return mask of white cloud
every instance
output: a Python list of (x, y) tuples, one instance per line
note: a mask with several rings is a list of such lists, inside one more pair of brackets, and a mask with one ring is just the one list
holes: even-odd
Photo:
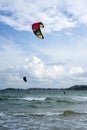
[(62, 65), (51, 65), (53, 66), (49, 66), (47, 69), (45, 74), (47, 78), (48, 77), (53, 79), (57, 79), (61, 77), (62, 75), (62, 78), (64, 73), (65, 75), (65, 71)]
[(31, 30), (31, 24), (34, 22), (38, 21), (42, 21), (45, 25), (46, 28), (45, 29), (46, 32), (54, 31), (58, 31), (63, 29), (72, 28), (76, 26), (80, 26), (78, 25), (81, 24), (87, 25), (87, 1), (85, 0), (74, 0), (76, 1), (68, 0), (70, 1), (65, 0), (59, 1), (61, 0), (46, 0), (42, 1), (38, 0), (33, 2), (33, 0), (18, 0), (14, 1), (14, 0), (9, 1), (5, 0), (0, 0), (0, 21), (5, 23), (9, 25), (15, 29), (20, 30), (27, 30), (25, 31)]
[[(25, 59), (25, 64), (22, 64), (20, 68), (20, 66), (12, 66), (5, 70), (1, 71), (0, 72), (1, 73), (0, 78), (0, 85), (2, 84), (3, 87), (20, 87), (20, 88), (23, 87), (25, 88), (30, 86), (33, 87), (42, 87), (40, 86), (47, 87), (65, 87), (69, 87), (74, 84), (82, 84), (86, 83), (87, 79), (86, 78), (87, 72), (85, 72), (81, 66), (73, 66), (70, 70), (66, 70), (63, 65), (52, 64), (50, 65), (49, 63), (49, 65), (45, 63), (39, 58), (35, 56), (33, 56), (33, 57)], [(25, 85), (22, 78), (25, 74), (27, 77), (28, 83)]]
[(77, 23), (87, 25), (87, 7), (86, 9), (87, 5), (87, 0), (76, 0), (74, 1), (70, 0), (67, 2), (68, 6), (68, 11), (71, 12), (74, 16), (76, 20), (77, 18)]
[(31, 74), (38, 78), (42, 78), (42, 77), (45, 72), (45, 68), (44, 63), (37, 57), (35, 56), (31, 58), (27, 61), (27, 63), (24, 67), (27, 71), (31, 72)]
[(73, 66), (69, 69), (64, 68), (64, 66), (60, 64), (61, 65), (53, 64), (54, 65), (50, 64), (52, 65), (48, 64), (50, 65), (45, 64), (42, 60), (35, 56), (34, 57), (28, 58), (27, 57), (27, 61), (25, 65), (26, 66), (24, 66), (27, 71), (27, 72), (31, 73), (29, 75), (33, 77), (34, 79), (36, 78), (38, 82), (42, 80), (44, 84), (45, 80), (48, 84), (49, 87), (49, 83), (53, 83), (51, 85), (50, 87), (54, 87), (52, 85), (55, 84), (55, 88), (57, 84), (58, 85), (57, 87), (61, 86), (63, 87), (67, 86), (65, 87), (70, 87), (70, 85), (75, 84), (81, 84), (79, 83), (83, 84), (86, 83), (87, 80), (85, 74), (86, 76), (86, 73), (81, 66)]
[(70, 75), (78, 75), (79, 74), (84, 73), (83, 69), (79, 66), (75, 67), (72, 67), (69, 72)]
[(28, 60), (27, 58), (27, 63), (24, 67), (27, 71), (31, 72), (31, 74), (37, 78), (44, 78), (42, 79), (46, 78), (49, 79), (49, 78), (53, 79), (57, 79), (59, 77), (65, 72), (63, 66), (59, 65), (46, 65), (37, 57), (35, 56), (31, 58)]

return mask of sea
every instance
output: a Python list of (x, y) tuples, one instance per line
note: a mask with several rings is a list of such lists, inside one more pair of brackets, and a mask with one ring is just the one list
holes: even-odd
[(8, 89), (6, 90), (0, 90), (0, 130), (87, 130), (87, 90), (66, 90), (64, 94), (64, 90), (48, 89), (34, 89), (30, 90), (14, 89)]

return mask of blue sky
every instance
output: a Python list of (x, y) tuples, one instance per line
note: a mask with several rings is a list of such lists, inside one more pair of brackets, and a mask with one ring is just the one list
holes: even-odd
[[(0, 75), (0, 89), (7, 88), (7, 87), (24, 88), (40, 87), (40, 88), (44, 87), (49, 88), (47, 87), (56, 88), (64, 88), (69, 87), (76, 84), (87, 84), (87, 0), (74, 0), (76, 1), (68, 0), (43, 0), (45, 1), (37, 0), (14, 0), (8, 1), (10, 0), (0, 0)], [(32, 31), (31, 26), (34, 22), (43, 22), (45, 27), (41, 29), (44, 36), (43, 40), (39, 39), (34, 35)], [(22, 77), (26, 74), (28, 81), (27, 83), (23, 82)]]

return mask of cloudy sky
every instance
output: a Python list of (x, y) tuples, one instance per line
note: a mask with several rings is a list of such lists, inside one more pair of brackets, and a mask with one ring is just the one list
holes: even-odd
[[(64, 88), (69, 87), (76, 84), (87, 84), (87, 0), (42, 0), (44, 1), (38, 0), (0, 0), (0, 89), (7, 88), (7, 87), (24, 88), (40, 87), (41, 88), (45, 87), (58, 88)], [(45, 28), (42, 28), (41, 30), (44, 36), (44, 39), (40, 39), (35, 36), (32, 31), (31, 25), (36, 22), (40, 22), (44, 23)], [(21, 79), (26, 74), (28, 82), (26, 83)]]

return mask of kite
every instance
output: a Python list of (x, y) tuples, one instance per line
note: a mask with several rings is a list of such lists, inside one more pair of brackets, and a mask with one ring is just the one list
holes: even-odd
[(44, 24), (41, 22), (36, 23), (32, 24), (32, 29), (34, 33), (38, 38), (43, 39), (44, 39), (44, 37), (41, 31), (40, 27), (44, 28)]
[(24, 76), (23, 79), (26, 83), (27, 81), (26, 76)]

